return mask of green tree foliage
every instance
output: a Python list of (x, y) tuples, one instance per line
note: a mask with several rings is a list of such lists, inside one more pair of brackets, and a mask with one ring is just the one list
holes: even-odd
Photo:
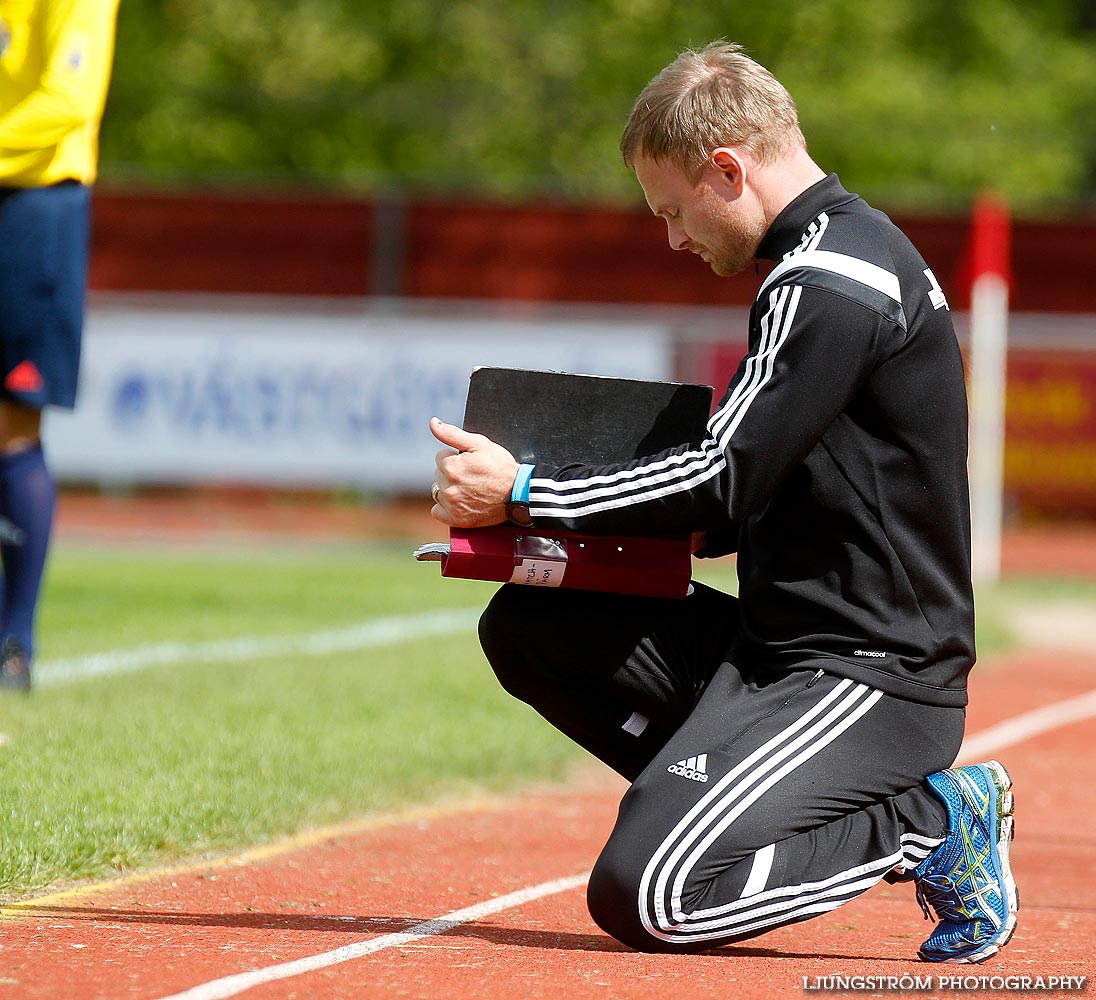
[(812, 153), (856, 190), (889, 207), (937, 209), (962, 206), (981, 188), (996, 188), (1022, 210), (1058, 209), (1093, 197), (1096, 180), (1096, 30), (1087, 0), (770, 0), (765, 4), (707, 0), (276, 0), (123, 0), (113, 87), (103, 134), (104, 178), (339, 186), (369, 193), (388, 190), (518, 197), (559, 196), (583, 200), (634, 200), (639, 192), (617, 156), (618, 135), (637, 92), (678, 50), (722, 37), (741, 42), (784, 81), (797, 100)]

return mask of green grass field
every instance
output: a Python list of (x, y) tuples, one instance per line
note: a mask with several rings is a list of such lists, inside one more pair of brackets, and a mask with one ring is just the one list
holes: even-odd
[[(297, 830), (407, 805), (564, 778), (584, 757), (529, 710), (500, 692), (479, 650), (472, 624), (494, 585), (442, 580), (435, 565), (414, 563), (408, 545), (275, 549), (273, 543), (264, 549), (54, 547), (40, 616), (37, 687), (29, 698), (7, 695), (0, 702), (0, 900), (8, 902), (74, 879), (94, 878), (256, 844)], [(980, 636), (984, 652), (1006, 644), (1009, 602), (1055, 599), (1053, 585), (1015, 581), (980, 600)], [(430, 632), (420, 614), (457, 608), (459, 628)], [(701, 578), (733, 589), (733, 566), (705, 565)], [(393, 636), (352, 629), (363, 623), (396, 617)], [(1069, 586), (1069, 596), (1096, 599), (1096, 587)], [(98, 674), (71, 677), (97, 654)]]

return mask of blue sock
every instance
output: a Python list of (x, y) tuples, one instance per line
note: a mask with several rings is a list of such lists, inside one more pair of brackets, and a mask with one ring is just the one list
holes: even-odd
[(34, 621), (51, 531), (56, 493), (54, 481), (46, 465), (42, 448), (39, 444), (25, 450), (0, 456), (0, 514), (22, 533), (22, 543), (17, 545), (7, 541), (0, 544), (0, 557), (3, 567), (3, 610), (0, 622), (0, 636), (17, 638), (30, 658), (33, 651)]

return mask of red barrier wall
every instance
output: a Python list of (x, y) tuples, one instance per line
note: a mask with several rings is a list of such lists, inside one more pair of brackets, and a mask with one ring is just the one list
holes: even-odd
[(95, 191), (93, 243), (90, 276), (91, 288), (102, 290), (339, 295), (367, 294), (369, 253), (372, 236), (372, 205), (366, 202), (302, 196), (287, 198)]
[[(719, 280), (687, 254), (670, 252), (662, 225), (644, 209), (424, 201), (379, 206), (367, 200), (309, 195), (271, 196), (100, 191), (96, 193), (91, 285), (95, 289), (240, 292), (361, 296), (376, 292), (424, 297), (596, 303), (749, 304), (757, 284), (753, 274)], [(1017, 222), (1014, 231), (1012, 307), (1017, 310), (1096, 312), (1096, 219), (1055, 223)], [(956, 309), (965, 306), (967, 219), (895, 217), (925, 255)]]

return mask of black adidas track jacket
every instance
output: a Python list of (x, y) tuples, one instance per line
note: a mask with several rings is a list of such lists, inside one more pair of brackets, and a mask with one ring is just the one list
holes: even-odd
[(779, 215), (762, 241), (758, 256), (777, 265), (763, 280), (750, 316), (749, 347), (708, 427), (707, 439), (641, 459), (605, 466), (535, 467), (529, 501), (535, 524), (591, 534), (657, 535), (706, 530), (711, 544), (702, 556), (738, 550), (741, 618), (735, 655), (775, 668), (821, 668), (914, 701), (953, 706), (966, 704), (966, 676), (974, 660), (969, 511), (966, 470), (967, 412), (962, 361), (947, 303), (924, 259), (888, 218), (845, 189), (833, 174), (806, 190)]

